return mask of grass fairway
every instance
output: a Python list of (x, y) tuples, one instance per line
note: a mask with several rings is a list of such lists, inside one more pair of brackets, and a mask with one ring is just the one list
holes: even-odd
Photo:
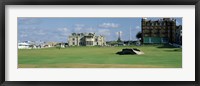
[[(177, 48), (171, 48), (161, 47), (164, 45), (142, 45), (144, 46), (120, 47), (69, 47), (61, 49), (52, 48), (34, 49), (19, 49), (18, 52), (18, 67), (21, 68), (181, 68), (182, 66), (182, 51)], [(120, 55), (114, 54), (117, 52), (122, 50), (124, 48), (137, 48), (144, 52), (146, 54), (142, 55)]]

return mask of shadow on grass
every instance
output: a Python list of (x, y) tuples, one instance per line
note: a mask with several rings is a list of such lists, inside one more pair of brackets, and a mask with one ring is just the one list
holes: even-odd
[(178, 49), (166, 50), (163, 51), (172, 52), (182, 52), (182, 49), (180, 48)]
[(173, 46), (168, 44), (164, 44), (157, 47), (158, 48), (177, 48)]

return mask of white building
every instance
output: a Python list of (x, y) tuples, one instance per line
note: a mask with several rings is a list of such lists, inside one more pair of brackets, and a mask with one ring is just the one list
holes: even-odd
[(68, 37), (68, 45), (71, 46), (105, 46), (106, 44), (104, 36), (98, 35), (100, 36), (96, 36), (95, 33), (72, 33), (72, 35)]
[(32, 48), (31, 45), (32, 44), (24, 43), (18, 43), (18, 49), (31, 49)]

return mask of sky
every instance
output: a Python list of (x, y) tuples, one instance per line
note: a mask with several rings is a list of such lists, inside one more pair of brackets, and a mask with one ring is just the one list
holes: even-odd
[[(72, 32), (73, 33), (90, 33), (88, 32), (94, 33), (97, 35), (101, 35), (105, 36), (107, 42), (108, 41), (116, 41), (118, 37), (118, 32), (122, 33), (121, 34), (121, 40), (125, 41), (132, 40), (136, 40), (136, 35), (140, 30), (141, 32), (141, 19), (143, 19), (139, 17), (135, 18), (129, 18), (125, 17), (117, 18), (105, 17), (99, 18), (101, 17), (95, 18), (86, 18), (82, 17), (78, 18), (79, 17), (67, 18), (61, 18), (57, 17), (53, 18), (49, 17), (50, 18), (40, 17), (36, 18), (32, 17), (18, 17), (18, 40), (21, 41), (35, 41), (54, 42), (67, 42), (68, 36), (70, 36)], [(178, 25), (182, 25), (182, 18), (175, 18), (176, 20), (176, 24)], [(159, 18), (148, 18), (146, 19), (157, 20), (161, 18)]]

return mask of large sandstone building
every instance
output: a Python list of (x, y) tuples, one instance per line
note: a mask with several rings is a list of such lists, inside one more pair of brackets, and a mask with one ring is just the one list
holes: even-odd
[(176, 23), (176, 19), (170, 18), (166, 18), (155, 20), (148, 20), (147, 18), (143, 18), (141, 22), (142, 26), (141, 24), (142, 30), (142, 42), (145, 43), (174, 43), (178, 40), (175, 39), (177, 38), (176, 35), (176, 27), (177, 29)]

